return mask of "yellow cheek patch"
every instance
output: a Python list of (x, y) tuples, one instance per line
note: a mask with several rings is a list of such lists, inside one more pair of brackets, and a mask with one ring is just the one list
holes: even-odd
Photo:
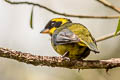
[(56, 29), (55, 27), (54, 27), (50, 29), (49, 33), (52, 34), (53, 34)]

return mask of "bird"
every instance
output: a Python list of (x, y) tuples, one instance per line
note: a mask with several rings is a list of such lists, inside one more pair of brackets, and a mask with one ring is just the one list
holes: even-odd
[(99, 53), (99, 50), (98, 50), (96, 42), (94, 38), (89, 31), (85, 26), (79, 23), (73, 23), (70, 19), (64, 18), (55, 18), (51, 19), (40, 33), (45, 34), (49, 34), (51, 37), (51, 44), (54, 50), (63, 57), (68, 57), (66, 58), (80, 60), (84, 59), (89, 55), (91, 51), (95, 53)]

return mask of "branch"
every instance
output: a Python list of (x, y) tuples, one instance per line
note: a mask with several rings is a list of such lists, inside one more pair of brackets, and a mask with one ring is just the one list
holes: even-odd
[(105, 6), (110, 8), (119, 13), (120, 13), (120, 8), (117, 7), (108, 2), (109, 1), (103, 0), (96, 0), (98, 1), (104, 5)]
[[(115, 37), (115, 33), (111, 33), (109, 34), (108, 34), (97, 39), (96, 38), (96, 42), (98, 42), (103, 41), (109, 39), (113, 37)], [(116, 34), (116, 36), (120, 35), (120, 32)]]
[(18, 60), (16, 61), (23, 62), (29, 64), (31, 64), (35, 66), (39, 66), (37, 65), (44, 66), (55, 67), (59, 67), (73, 69), (109, 69), (117, 67), (120, 67), (120, 58), (113, 59), (107, 60), (80, 60), (82, 61), (74, 60), (70, 60), (72, 61), (66, 60), (60, 57), (56, 57), (42, 56), (33, 55), (29, 53), (23, 53), (19, 51), (12, 50), (4, 48), (0, 48), (0, 57), (8, 58)]
[(95, 16), (81, 15), (75, 15), (71, 14), (61, 13), (47, 7), (36, 3), (30, 2), (14, 2), (7, 0), (3, 0), (10, 4), (18, 5), (19, 4), (23, 4), (26, 5), (24, 4), (29, 5), (39, 6), (37, 7), (42, 8), (50, 12), (55, 14), (60, 15), (67, 17), (71, 17), (82, 18), (90, 18), (97, 19), (95, 18), (102, 19), (115, 19), (120, 17), (120, 16)]

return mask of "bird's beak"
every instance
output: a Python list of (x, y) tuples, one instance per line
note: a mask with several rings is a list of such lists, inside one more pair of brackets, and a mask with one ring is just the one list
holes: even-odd
[(49, 29), (44, 29), (39, 33), (48, 34), (49, 33)]

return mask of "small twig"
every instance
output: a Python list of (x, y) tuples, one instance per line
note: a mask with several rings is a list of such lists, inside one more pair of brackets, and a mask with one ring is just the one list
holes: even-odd
[(115, 19), (120, 17), (120, 16), (95, 16), (81, 15), (76, 15), (63, 13), (58, 12), (47, 7), (36, 3), (30, 2), (13, 2), (8, 0), (4, 0), (8, 3), (17, 5), (20, 4), (24, 4), (37, 6), (51, 12), (55, 14), (60, 15), (67, 17), (71, 17), (82, 18), (90, 18), (97, 19), (95, 18), (102, 19)]
[(120, 35), (120, 32), (115, 35), (115, 33), (111, 33), (101, 37), (97, 39), (96, 38), (96, 42), (98, 42), (103, 41), (116, 36)]
[(103, 0), (96, 0), (98, 1), (107, 7), (108, 7), (114, 10), (119, 13), (120, 13), (120, 8), (117, 7), (108, 2), (109, 1)]
[[(90, 16), (78, 15), (74, 15), (62, 13), (60, 13), (49, 8), (39, 4), (31, 2), (13, 2), (8, 0), (4, 0), (8, 3), (13, 4), (25, 4), (41, 7), (39, 8), (43, 8), (55, 14), (66, 16), (71, 17), (85, 18), (103, 18), (106, 19), (104, 18), (109, 19), (111, 18), (111, 19), (115, 18), (119, 18), (119, 16)], [(104, 36), (100, 38), (96, 39), (96, 42), (99, 42), (110, 38), (114, 36), (114, 33), (113, 33), (111, 34), (110, 34), (106, 36)], [(115, 7), (109, 3), (105, 0), (96, 0), (104, 4), (105, 5), (110, 7), (111, 5), (112, 8), (118, 10), (116, 11), (120, 11), (120, 10), (116, 9), (116, 7)], [(116, 34), (119, 35), (120, 35), (120, 33)]]
[(120, 67), (120, 58), (118, 58), (107, 60), (83, 60), (77, 61), (79, 60), (74, 60), (68, 61), (70, 60), (65, 60), (65, 59), (61, 57), (57, 57), (41, 56), (33, 55), (29, 53), (24, 53), (17, 51), (4, 48), (0, 48), (0, 57), (2, 57), (16, 60), (20, 62), (25, 62), (23, 63), (31, 64), (36, 66), (40, 65), (41, 66), (58, 67), (73, 69), (109, 69), (117, 67)]

